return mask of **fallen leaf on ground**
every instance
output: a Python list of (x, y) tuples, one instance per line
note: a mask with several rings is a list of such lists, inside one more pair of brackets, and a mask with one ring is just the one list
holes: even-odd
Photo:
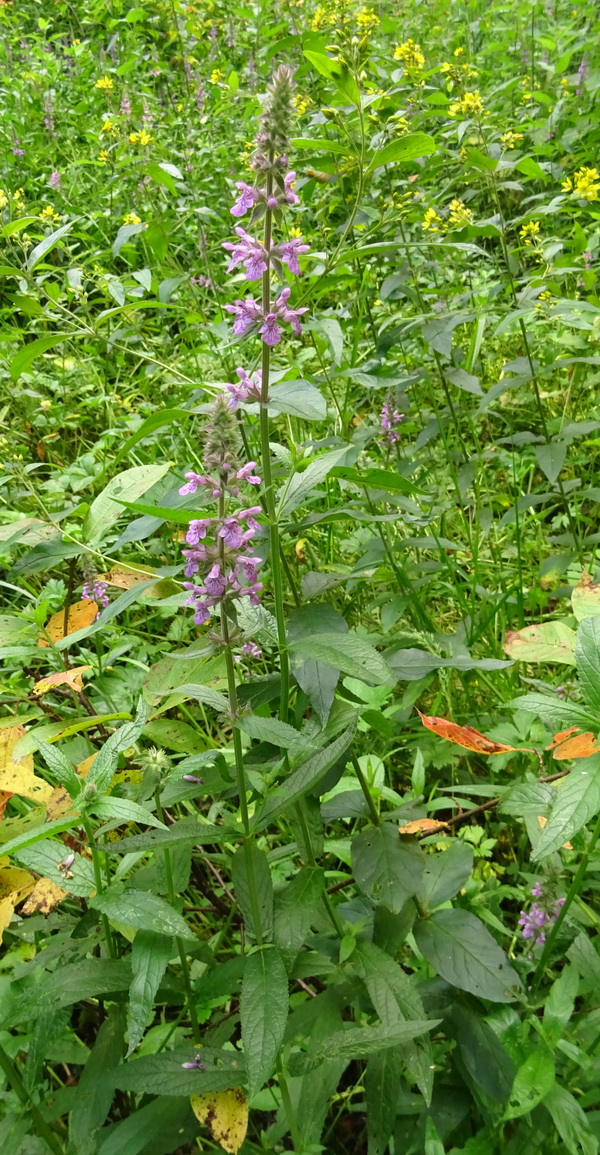
[(488, 755), (499, 754), (516, 751), (533, 752), (527, 748), (519, 748), (497, 742), (468, 726), (461, 726), (447, 719), (431, 716), (426, 716), (417, 710), (424, 726), (434, 733), (453, 743), (475, 752)]
[(192, 1108), (198, 1120), (210, 1129), (213, 1139), (232, 1155), (237, 1155), (245, 1139), (248, 1122), (248, 1105), (244, 1092), (240, 1087), (229, 1090), (220, 1091), (199, 1095), (191, 1096), (190, 1101)]
[[(142, 582), (147, 581), (155, 575), (153, 568), (140, 566), (135, 569), (127, 568), (116, 565), (105, 573), (97, 576), (96, 581), (125, 590), (131, 589)], [(146, 592), (152, 596), (156, 587), (150, 587)]]
[[(52, 642), (57, 642), (64, 637), (90, 625), (95, 621), (98, 610), (97, 602), (87, 599), (75, 603), (69, 607), (66, 632), (64, 627), (65, 623), (64, 609), (51, 616), (45, 626), (45, 630)], [(38, 639), (38, 647), (48, 647), (49, 643), (45, 636)]]
[(422, 833), (431, 834), (443, 829), (448, 829), (448, 824), (442, 821), (426, 818), (414, 820), (398, 827), (399, 833), (403, 835), (408, 835)]
[(55, 673), (36, 682), (33, 689), (33, 693), (38, 697), (53, 690), (57, 686), (65, 684), (72, 689), (78, 692), (83, 689), (83, 674), (93, 668), (86, 664), (85, 666), (75, 667)]
[(38, 879), (21, 909), (20, 914), (30, 915), (36, 913), (40, 913), (46, 916), (57, 906), (68, 893), (50, 879), (43, 877)]

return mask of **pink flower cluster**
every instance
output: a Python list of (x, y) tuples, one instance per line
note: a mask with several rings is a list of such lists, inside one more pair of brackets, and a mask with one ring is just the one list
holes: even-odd
[[(202, 475), (192, 471), (187, 471), (184, 476), (189, 480), (178, 490), (180, 495), (185, 496), (194, 494), (198, 488), (207, 488), (211, 493), (212, 497), (217, 498), (221, 497), (223, 493), (222, 482), (208, 475)], [(256, 467), (256, 461), (250, 461), (236, 471), (225, 462), (221, 466), (222, 473), (234, 472), (235, 479), (254, 485), (261, 485), (261, 478), (252, 472)], [(226, 488), (236, 497), (239, 492), (239, 488), (228, 483)]]
[(223, 247), (231, 253), (231, 260), (226, 272), (231, 272), (239, 263), (243, 263), (246, 269), (246, 278), (251, 281), (259, 279), (268, 267), (269, 259), (287, 266), (293, 274), (299, 275), (301, 271), (298, 261), (298, 255), (309, 251), (309, 246), (302, 243), (302, 238), (295, 238), (275, 245), (268, 252), (261, 243), (245, 231), (242, 226), (237, 225), (235, 231), (241, 240), (237, 242), (224, 242)]
[(546, 929), (555, 922), (565, 901), (564, 897), (554, 901), (550, 900), (545, 896), (541, 883), (538, 881), (531, 890), (532, 897), (541, 899), (542, 903), (534, 902), (528, 912), (522, 911), (518, 922), (522, 929), (523, 938), (527, 940), (533, 940), (532, 945), (543, 944), (546, 939)]
[(242, 217), (250, 210), (254, 209), (257, 204), (264, 204), (267, 208), (276, 209), (282, 204), (289, 205), (299, 204), (299, 198), (293, 190), (296, 176), (295, 172), (291, 171), (284, 175), (283, 186), (279, 192), (267, 198), (263, 190), (249, 185), (242, 181), (235, 182), (239, 195), (238, 199), (230, 210), (231, 214), (236, 217)]
[[(260, 527), (255, 516), (261, 512), (261, 506), (252, 506), (219, 519), (204, 518), (191, 520), (185, 542), (192, 548), (182, 551), (187, 560), (185, 572), (188, 578), (192, 578), (202, 569), (205, 574), (201, 583), (190, 581), (184, 582), (184, 587), (191, 592), (185, 604), (195, 606), (194, 622), (199, 625), (209, 622), (214, 606), (228, 598), (248, 597), (252, 605), (258, 605), (262, 583), (258, 581), (258, 567), (262, 560), (253, 555), (248, 545)], [(206, 541), (209, 530), (212, 535), (212, 545)]]
[(109, 604), (109, 598), (107, 592), (107, 585), (95, 577), (85, 582), (82, 589), (81, 600), (94, 600), (105, 609)]
[(250, 376), (243, 367), (236, 368), (236, 373), (239, 379), (239, 383), (226, 383), (226, 390), (230, 393), (229, 405), (229, 409), (236, 410), (240, 402), (244, 402), (250, 399), (254, 401), (260, 401), (262, 388), (262, 371), (258, 370), (254, 377)]
[(392, 446), (396, 444), (400, 439), (400, 433), (398, 427), (403, 420), (403, 416), (388, 400), (383, 404), (380, 416), (380, 421), (382, 433), (382, 439), (387, 442)]
[(260, 304), (252, 298), (240, 299), (229, 305), (225, 305), (226, 310), (235, 316), (233, 327), (234, 336), (242, 336), (250, 328), (256, 325), (260, 326), (258, 330), (266, 344), (272, 346), (278, 344), (282, 335), (279, 322), (289, 323), (295, 335), (300, 335), (301, 329), (298, 318), (308, 310), (306, 306), (295, 310), (288, 307), (288, 302), (291, 291), (286, 285), (282, 290), (278, 298), (273, 303), (270, 311), (265, 314)]

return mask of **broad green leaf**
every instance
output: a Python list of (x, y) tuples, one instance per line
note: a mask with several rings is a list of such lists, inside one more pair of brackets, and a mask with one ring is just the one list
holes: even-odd
[(550, 1114), (566, 1150), (572, 1155), (597, 1155), (598, 1149), (598, 1140), (591, 1128), (587, 1117), (580, 1104), (568, 1090), (559, 1084), (555, 1084), (543, 1102)]
[(595, 617), (587, 617), (580, 622), (577, 632), (576, 653), (577, 668), (579, 681), (586, 703), (600, 714), (600, 619)]
[(112, 479), (101, 493), (93, 502), (83, 524), (83, 536), (86, 541), (99, 540), (124, 512), (118, 499), (125, 496), (130, 502), (140, 496), (153, 486), (169, 471), (170, 464), (161, 464), (136, 466), (124, 471)]
[(289, 615), (287, 625), (287, 634), (290, 644), (290, 662), (293, 675), (323, 723), (327, 720), (334, 698), (339, 676), (339, 669), (308, 656), (304, 656), (293, 647), (296, 642), (325, 633), (347, 633), (348, 627), (343, 617), (330, 605), (323, 603), (296, 607)]
[(310, 150), (315, 156), (322, 152), (329, 152), (345, 156), (351, 155), (349, 143), (342, 143), (324, 138), (319, 139), (299, 138), (295, 138), (290, 141), (290, 146), (295, 149)]
[(193, 1143), (197, 1134), (197, 1123), (190, 1109), (188, 1097), (176, 1098), (167, 1098), (160, 1096), (110, 1127), (110, 1131), (105, 1138), (100, 1140), (98, 1155), (145, 1155), (152, 1150), (166, 1152), (176, 1136), (180, 1146)]
[[(174, 1096), (201, 1094), (237, 1086), (245, 1081), (245, 1060), (242, 1054), (234, 1050), (224, 1050), (202, 1045), (201, 1054), (190, 1044), (187, 1048), (131, 1059), (119, 1068), (111, 1078), (119, 1089), (147, 1095), (151, 1094)], [(186, 1069), (181, 1065), (198, 1057), (202, 1060), (202, 1068)]]
[[(255, 919), (259, 919), (262, 939), (271, 940), (273, 930), (273, 886), (268, 861), (265, 853), (251, 840), (246, 840), (233, 857), (232, 864), (232, 878), (235, 895), (242, 912), (246, 929), (255, 939), (259, 937), (258, 929), (255, 924)], [(253, 900), (255, 894), (256, 910)]]
[(409, 898), (416, 894), (421, 882), (427, 858), (418, 844), (401, 839), (396, 826), (388, 823), (383, 824), (362, 831), (352, 842), (352, 862), (355, 879), (359, 887), (375, 904), (384, 906), (398, 914)]
[(317, 1051), (296, 1054), (290, 1064), (291, 1073), (298, 1074), (310, 1069), (327, 1059), (338, 1057), (342, 1057), (348, 1060), (365, 1058), (391, 1047), (395, 1047), (426, 1033), (440, 1024), (440, 1018), (431, 1020), (416, 1020), (400, 1022), (388, 1028), (382, 1025), (370, 1027), (350, 1027), (346, 1030), (334, 1033)]
[(341, 463), (350, 452), (355, 460), (356, 452), (350, 445), (323, 454), (308, 465), (304, 471), (295, 473), (281, 491), (279, 495), (279, 518), (285, 518), (306, 501), (314, 490), (328, 475), (333, 467)]
[(54, 972), (45, 975), (38, 981), (28, 986), (11, 1009), (9, 1020), (11, 1026), (24, 1021), (31, 1021), (40, 1008), (51, 1005), (57, 1010), (83, 1000), (103, 996), (128, 989), (131, 982), (131, 968), (129, 960), (98, 958), (90, 958), (83, 961), (59, 966)]
[(556, 481), (563, 467), (565, 461), (567, 450), (567, 445), (565, 441), (559, 442), (550, 442), (546, 444), (542, 444), (534, 446), (534, 454), (541, 470), (552, 484)]
[(508, 1100), (515, 1073), (515, 1065), (498, 1037), (481, 1012), (472, 1001), (453, 1001), (450, 1021), (455, 1027), (460, 1058), (475, 1088), (479, 1089), (490, 1099), (504, 1106)]
[(167, 965), (173, 953), (172, 937), (141, 930), (136, 935), (132, 945), (131, 962), (133, 976), (130, 988), (127, 1014), (128, 1046), (127, 1057), (135, 1050), (153, 1016), (154, 999)]
[(115, 1090), (107, 1076), (118, 1064), (123, 1051), (124, 1020), (123, 1007), (113, 1004), (98, 1031), (94, 1045), (83, 1071), (78, 1080), (74, 1103), (69, 1116), (69, 1146), (80, 1155), (95, 1155), (97, 1147), (96, 1135), (108, 1116)]
[(118, 884), (113, 884), (108, 889), (90, 899), (88, 904), (114, 921), (143, 930), (165, 935), (172, 935), (187, 939), (196, 939), (194, 935), (181, 915), (163, 899), (149, 892), (136, 889), (122, 890)]
[(366, 173), (371, 173), (376, 169), (385, 165), (409, 161), (431, 154), (435, 152), (435, 142), (432, 137), (424, 133), (417, 132), (398, 138), (378, 150), (371, 159)]
[(39, 749), (42, 742), (50, 744), (62, 738), (67, 738), (112, 722), (130, 718), (129, 714), (123, 712), (111, 714), (90, 716), (86, 715), (82, 717), (55, 723), (44, 723), (31, 729), (20, 739), (15, 748), (14, 754), (16, 758), (21, 759)]
[(71, 797), (75, 798), (82, 790), (82, 780), (77, 774), (73, 765), (65, 755), (55, 747), (45, 742), (40, 742), (39, 749), (46, 764), (58, 783), (66, 787)]
[(71, 221), (61, 226), (46, 237), (33, 248), (29, 254), (26, 263), (27, 272), (32, 272), (39, 262), (55, 247), (59, 240), (69, 232), (76, 221)]
[(145, 725), (148, 713), (148, 707), (141, 697), (137, 703), (136, 717), (120, 727), (107, 739), (91, 765), (86, 781), (87, 786), (95, 785), (98, 793), (102, 795), (107, 790), (116, 769), (119, 753), (134, 745), (142, 733)]
[(159, 848), (188, 844), (209, 845), (216, 845), (237, 840), (240, 836), (241, 830), (206, 823), (193, 819), (184, 819), (174, 823), (166, 829), (148, 831), (138, 835), (133, 835), (115, 842), (108, 843), (102, 848), (111, 853), (127, 853), (140, 851), (152, 851)]
[(273, 937), (289, 973), (306, 937), (323, 894), (324, 886), (324, 872), (320, 867), (305, 866), (285, 885), (274, 893)]
[(255, 831), (262, 830), (281, 812), (300, 800), (309, 791), (315, 790), (327, 772), (344, 754), (354, 738), (354, 724), (325, 749), (318, 751), (283, 782), (270, 791), (262, 811), (257, 817), (254, 827)]
[(446, 902), (457, 894), (470, 876), (473, 865), (473, 848), (466, 843), (458, 840), (445, 850), (427, 856), (426, 864), (417, 894), (420, 903), (428, 910), (432, 910)]
[(514, 1119), (526, 1114), (533, 1110), (553, 1088), (555, 1081), (555, 1066), (551, 1055), (539, 1045), (529, 1055), (517, 1070), (511, 1091), (510, 1098), (504, 1113), (504, 1119)]
[(17, 382), (22, 373), (27, 372), (35, 359), (43, 353), (54, 346), (81, 334), (73, 332), (63, 332), (44, 335), (22, 346), (12, 358), (10, 364), (10, 371), (13, 382)]
[[(79, 853), (75, 853), (74, 859), (68, 869), (68, 876), (59, 867), (69, 853), (68, 847), (63, 843), (47, 837), (41, 837), (36, 843), (20, 851), (14, 852), (18, 862), (32, 869), (69, 893), (87, 899), (95, 887), (93, 868), (90, 859)], [(71, 829), (76, 828), (81, 821), (76, 817), (72, 817), (69, 825)], [(50, 823), (42, 829), (48, 829)]]
[(303, 657), (315, 659), (341, 671), (370, 685), (394, 685), (396, 681), (395, 675), (383, 657), (363, 638), (352, 632), (345, 634), (331, 632), (312, 636), (301, 637), (291, 644), (291, 649)]
[(96, 817), (105, 822), (116, 819), (122, 824), (130, 822), (165, 829), (165, 825), (157, 817), (144, 807), (130, 799), (120, 798), (116, 796), (103, 797), (89, 807)]
[(592, 581), (588, 574), (584, 573), (580, 581), (572, 590), (571, 599), (572, 610), (578, 622), (585, 618), (600, 615), (600, 586)]
[(504, 953), (481, 921), (468, 912), (460, 909), (444, 909), (437, 911), (427, 919), (418, 920), (414, 926), (413, 931), (418, 948), (433, 968), (450, 984), (493, 1002), (506, 1003), (514, 1000), (514, 990), (522, 985), (517, 974), (510, 965)]
[(297, 379), (292, 381), (286, 381), (271, 387), (269, 391), (269, 409), (277, 413), (283, 413), (298, 417), (305, 421), (314, 420), (324, 420), (327, 415), (327, 405), (325, 399), (315, 386), (304, 380)]
[(541, 624), (535, 624), (516, 631), (508, 631), (503, 648), (513, 659), (531, 662), (548, 662), (575, 665), (575, 650), (576, 636), (575, 631), (560, 622), (549, 621)]
[(559, 849), (577, 833), (593, 817), (600, 811), (600, 756), (595, 755), (580, 762), (554, 790), (554, 798), (548, 813), (548, 819), (532, 851), (532, 860), (537, 861)]
[(572, 1017), (579, 988), (579, 977), (577, 968), (572, 964), (564, 966), (559, 976), (552, 984), (544, 1006), (543, 1021), (544, 1038), (550, 1047), (556, 1046), (563, 1035)]
[(387, 1048), (370, 1056), (367, 1063), (365, 1078), (365, 1091), (368, 1145), (369, 1155), (383, 1155), (388, 1149), (388, 1143), (395, 1126), (398, 1107), (399, 1090), (404, 1063), (404, 1048), (406, 1044), (400, 1046)]
[(288, 1013), (288, 979), (282, 958), (276, 947), (269, 946), (252, 953), (247, 959), (240, 998), (240, 1013), (242, 1041), (248, 1074), (249, 1098), (257, 1093), (272, 1074), (285, 1031)]
[(521, 709), (536, 714), (555, 732), (572, 726), (576, 726), (585, 730), (590, 729), (597, 730), (600, 726), (600, 714), (596, 714), (582, 705), (554, 698), (547, 694), (532, 693), (520, 696), (507, 703), (510, 708)]
[(227, 713), (230, 708), (229, 700), (224, 694), (210, 686), (187, 682), (181, 685), (177, 685), (172, 691), (174, 694), (181, 695), (183, 699), (190, 698), (194, 698), (198, 701), (202, 702), (221, 713)]
[[(242, 714), (236, 721), (236, 726), (253, 739), (272, 744), (287, 750), (303, 741), (303, 736), (293, 727), (274, 718), (264, 718), (260, 716), (251, 714)], [(307, 741), (307, 745), (310, 749), (311, 743)]]
[(322, 53), (304, 49), (304, 56), (322, 76), (332, 81), (340, 93), (358, 108), (360, 104), (360, 93), (352, 76), (347, 66), (336, 59), (329, 57)]

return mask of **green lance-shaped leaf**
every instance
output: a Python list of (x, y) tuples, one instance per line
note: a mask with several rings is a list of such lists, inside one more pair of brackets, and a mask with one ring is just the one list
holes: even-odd
[(172, 938), (150, 931), (139, 931), (134, 939), (131, 955), (133, 977), (129, 993), (129, 1001), (127, 1011), (127, 1023), (129, 1039), (127, 1055), (129, 1056), (137, 1046), (152, 1018), (155, 996), (169, 960), (173, 952)]
[(243, 1045), (248, 1074), (249, 1097), (256, 1094), (272, 1074), (278, 1053), (283, 1040), (288, 1013), (288, 979), (282, 958), (276, 947), (269, 946), (250, 955), (245, 968), (240, 1001), (240, 1013)]
[(280, 951), (286, 967), (289, 973), (304, 942), (324, 890), (324, 871), (319, 867), (304, 866), (291, 881), (275, 893), (273, 930), (274, 940)]
[(122, 1006), (112, 1005), (98, 1032), (95, 1043), (77, 1085), (74, 1101), (69, 1116), (69, 1149), (80, 1155), (95, 1155), (97, 1147), (97, 1132), (107, 1118), (114, 1095), (114, 1086), (105, 1076), (118, 1065), (123, 1050), (124, 1018)]
[[(257, 847), (252, 840), (248, 840), (237, 851), (232, 861), (232, 878), (235, 894), (243, 915), (246, 928), (249, 934), (256, 938), (260, 936), (268, 940), (272, 937), (273, 923), (273, 886), (268, 861), (265, 853)], [(252, 884), (255, 888), (256, 912), (253, 903)], [(255, 915), (260, 921), (260, 927), (255, 927)]]
[(506, 956), (482, 922), (469, 912), (458, 909), (444, 909), (436, 912), (428, 919), (419, 920), (415, 923), (413, 931), (418, 948), (427, 960), (448, 983), (461, 989), (494, 1002), (506, 1003), (514, 1000), (516, 988), (522, 985), (518, 976), (508, 962)]
[(166, 935), (173, 935), (188, 939), (195, 939), (182, 916), (163, 899), (148, 892), (137, 889), (122, 891), (118, 884), (113, 884), (110, 888), (90, 899), (89, 905), (111, 919), (129, 926)]

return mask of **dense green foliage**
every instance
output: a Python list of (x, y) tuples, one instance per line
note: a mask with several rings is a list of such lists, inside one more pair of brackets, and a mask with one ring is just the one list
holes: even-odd
[(596, 1155), (600, 1147), (600, 906), (597, 899), (600, 850), (600, 571), (597, 561), (600, 305), (596, 272), (600, 247), (600, 22), (592, 1), (423, 3), (195, 0), (91, 0), (90, 4), (0, 0), (2, 175), (0, 181), (0, 563), (0, 1054), (2, 1155), (155, 1155), (209, 1151), (352, 1155)]

